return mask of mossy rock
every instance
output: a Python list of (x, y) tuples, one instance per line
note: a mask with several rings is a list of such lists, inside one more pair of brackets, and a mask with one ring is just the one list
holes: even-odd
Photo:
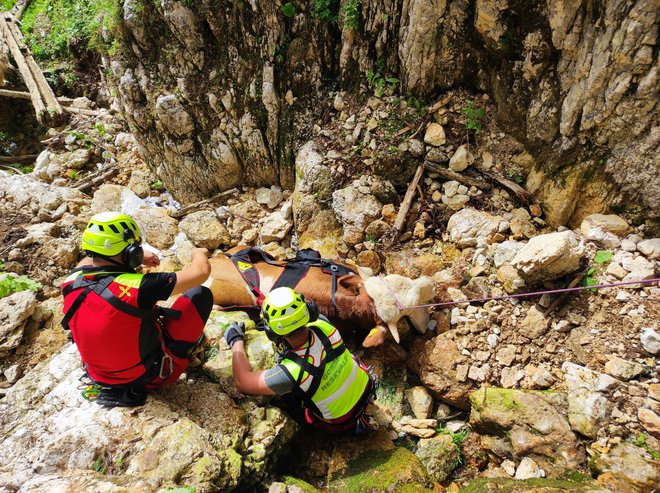
[(580, 475), (575, 475), (568, 479), (557, 479), (537, 478), (525, 480), (518, 480), (506, 478), (479, 478), (470, 482), (465, 488), (461, 489), (459, 493), (490, 493), (495, 491), (498, 493), (608, 493), (608, 490), (597, 484), (588, 477)]
[(304, 493), (321, 493), (318, 489), (306, 482), (300, 479), (289, 476), (282, 477), (282, 482), (288, 485), (298, 486)]
[(342, 472), (340, 477), (332, 478), (329, 484), (329, 492), (338, 493), (358, 491), (366, 493), (371, 492), (398, 492), (427, 491), (424, 486), (429, 482), (423, 465), (411, 451), (401, 447), (386, 451), (380, 450), (366, 452), (351, 462), (346, 470)]

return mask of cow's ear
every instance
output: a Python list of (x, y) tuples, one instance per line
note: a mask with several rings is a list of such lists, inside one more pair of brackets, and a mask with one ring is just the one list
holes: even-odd
[(359, 276), (352, 274), (347, 275), (343, 276), (338, 279), (338, 285), (342, 288), (347, 290), (353, 294), (358, 295), (360, 291), (360, 286), (362, 282), (361, 278)]

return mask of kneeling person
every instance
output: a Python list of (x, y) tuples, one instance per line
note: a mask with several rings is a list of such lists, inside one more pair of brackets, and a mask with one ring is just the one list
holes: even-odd
[(346, 348), (339, 332), (324, 317), (320, 316), (314, 302), (305, 301), (302, 295), (289, 288), (283, 287), (274, 290), (264, 299), (261, 315), (265, 323), (265, 329), (269, 337), (280, 349), (279, 365), (265, 371), (253, 371), (244, 349), (244, 324), (232, 323), (225, 332), (225, 337), (232, 350), (232, 366), (236, 387), (241, 393), (261, 395), (279, 395), (292, 393), (304, 403), (305, 418), (307, 422), (327, 431), (359, 431), (366, 426), (364, 411), (375, 393), (375, 379), (361, 361), (352, 355)]
[[(82, 248), (88, 255), (72, 271), (63, 284), (64, 303), (62, 324), (65, 329), (70, 330), (89, 377), (95, 384), (93, 393), (83, 395), (91, 398), (100, 389), (96, 398), (97, 403), (108, 407), (141, 405), (145, 403), (146, 391), (175, 381), (186, 368), (192, 351), (201, 340), (204, 326), (212, 308), (212, 295), (209, 289), (200, 285), (209, 277), (210, 269), (206, 249), (198, 248), (191, 251), (192, 262), (179, 272), (141, 274), (134, 271), (139, 265), (158, 266), (159, 258), (150, 252), (144, 252), (141, 245), (142, 233), (132, 217), (116, 212), (106, 212), (92, 216), (83, 234)], [(170, 309), (159, 307), (156, 303), (183, 292)]]

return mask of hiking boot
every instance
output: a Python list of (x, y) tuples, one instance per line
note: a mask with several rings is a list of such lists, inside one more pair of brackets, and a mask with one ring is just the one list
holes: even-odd
[(117, 407), (134, 407), (141, 406), (145, 404), (147, 392), (143, 387), (139, 387), (129, 386), (125, 387), (119, 386), (114, 387), (103, 387), (95, 400), (96, 403), (102, 406), (110, 408)]

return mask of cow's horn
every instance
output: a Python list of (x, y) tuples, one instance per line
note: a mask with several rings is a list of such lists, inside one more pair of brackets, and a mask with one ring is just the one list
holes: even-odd
[(395, 322), (390, 322), (389, 324), (388, 322), (388, 327), (395, 341), (398, 343), (400, 342), (400, 338), (398, 330), (397, 323)]

